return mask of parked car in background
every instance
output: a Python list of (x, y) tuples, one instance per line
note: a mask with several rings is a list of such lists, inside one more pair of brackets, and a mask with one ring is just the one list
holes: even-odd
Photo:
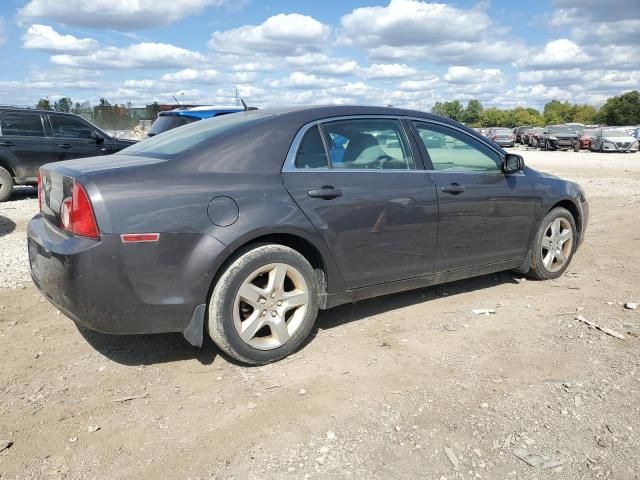
[(592, 138), (590, 149), (593, 151), (608, 152), (637, 152), (639, 148), (638, 139), (630, 135), (626, 130), (619, 128), (598, 128)]
[[(32, 279), (48, 299), (73, 320), (104, 333), (123, 334), (181, 332), (191, 344), (201, 346), (207, 333), (225, 353), (244, 363), (263, 364), (280, 359), (299, 349), (313, 328), (318, 310), (358, 300), (513, 268), (540, 280), (558, 278), (569, 265), (587, 227), (589, 208), (580, 185), (526, 167), (521, 156), (509, 153), (455, 121), (422, 112), (391, 108), (335, 106), (251, 111), (198, 122), (146, 140), (111, 157), (77, 160), (42, 167), (41, 212), (30, 221), (27, 237)], [(454, 140), (429, 146), (423, 139), (434, 133)], [(337, 155), (329, 146), (343, 150)]]
[(77, 158), (112, 154), (135, 143), (131, 140), (124, 140), (115, 138), (78, 115), (41, 110), (16, 108), (0, 108), (0, 202), (8, 200), (12, 194), (14, 185), (33, 185), (37, 183), (38, 170), (43, 164)]
[(592, 137), (597, 133), (597, 129), (585, 129), (579, 134), (578, 141), (578, 150), (583, 149), (590, 150), (591, 146)]
[(505, 128), (494, 128), (489, 131), (488, 138), (493, 141), (497, 144), (503, 147), (513, 147), (515, 143), (515, 136), (511, 129)]
[(575, 131), (575, 128), (571, 126), (561, 125), (549, 125), (544, 128), (538, 139), (538, 146), (544, 150), (559, 150), (574, 149), (578, 141), (578, 135)]
[(539, 135), (545, 130), (541, 127), (533, 127), (526, 130), (523, 135), (523, 141), (525, 145), (528, 145), (533, 147), (537, 147)]
[(519, 143), (524, 144), (524, 142), (523, 137), (526, 131), (532, 127), (528, 126), (519, 126), (521, 127), (516, 127), (513, 132), (513, 133), (515, 137), (515, 143)]
[(575, 132), (573, 133), (579, 134), (585, 129), (585, 125), (581, 123), (566, 123), (562, 125), (572, 128), (571, 129)]
[(244, 107), (234, 106), (197, 106), (199, 107), (181, 108), (158, 113), (157, 119), (154, 122), (148, 132), (149, 137), (156, 135), (180, 126), (195, 122), (200, 120), (243, 111)]

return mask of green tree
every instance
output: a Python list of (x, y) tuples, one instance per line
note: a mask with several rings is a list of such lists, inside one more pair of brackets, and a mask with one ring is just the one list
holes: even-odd
[(545, 104), (543, 114), (544, 120), (546, 124), (560, 124), (570, 122), (572, 122), (575, 114), (575, 106), (566, 101), (564, 103), (557, 100), (553, 100)]
[(601, 108), (596, 117), (598, 122), (616, 126), (627, 125), (636, 125), (640, 124), (640, 91), (634, 90), (621, 95), (609, 98)]
[(54, 110), (60, 112), (64, 112), (68, 113), (72, 111), (73, 103), (71, 99), (67, 97), (63, 97), (54, 103)]
[(36, 107), (37, 109), (46, 110), (53, 110), (53, 109), (49, 100), (50, 99), (42, 98), (37, 102)]
[(476, 99), (469, 100), (465, 109), (463, 113), (462, 118), (464, 122), (470, 125), (475, 125), (479, 123), (483, 108), (482, 104)]
[(457, 100), (452, 101), (442, 102), (436, 102), (432, 108), (432, 113), (446, 117), (458, 121), (462, 121), (463, 111), (462, 104)]
[(597, 110), (594, 106), (588, 105), (575, 105), (574, 110), (573, 122), (581, 123), (586, 125), (590, 124), (594, 124), (596, 120)]
[(514, 126), (539, 126), (544, 124), (544, 120), (540, 112), (533, 108), (517, 107), (512, 111)]
[(483, 127), (506, 126), (509, 121), (509, 115), (504, 111), (494, 107), (490, 107), (492, 108), (484, 109), (480, 117), (480, 125)]

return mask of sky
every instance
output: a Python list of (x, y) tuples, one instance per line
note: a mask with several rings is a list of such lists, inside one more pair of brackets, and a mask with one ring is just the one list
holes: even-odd
[(315, 104), (391, 105), (428, 111), (436, 101), (479, 99), (485, 107), (542, 106), (551, 99), (598, 105), (611, 96), (640, 88), (640, 0), (536, 0), (431, 2), (416, 0), (55, 0), (1, 0), (0, 5), (0, 104), (32, 105), (45, 96), (53, 101), (63, 96), (96, 104), (101, 96), (112, 102), (142, 106), (156, 101), (204, 104), (234, 104), (236, 89), (249, 105), (260, 107)]

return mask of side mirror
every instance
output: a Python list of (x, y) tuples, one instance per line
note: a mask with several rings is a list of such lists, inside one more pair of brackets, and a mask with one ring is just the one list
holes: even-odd
[(518, 172), (523, 170), (525, 166), (524, 160), (522, 156), (515, 154), (509, 153), (504, 157), (503, 164), (503, 169), (506, 174)]
[(95, 140), (96, 144), (100, 144), (104, 142), (105, 140), (105, 138), (101, 135), (94, 131), (92, 131), (91, 134), (91, 138)]

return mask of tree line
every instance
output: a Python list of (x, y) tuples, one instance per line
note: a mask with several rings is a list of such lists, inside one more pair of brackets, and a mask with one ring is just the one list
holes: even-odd
[(435, 103), (431, 110), (432, 113), (447, 117), (474, 127), (504, 126), (508, 127), (525, 126), (539, 126), (568, 123), (597, 124), (617, 126), (624, 125), (640, 125), (640, 91), (631, 91), (618, 96), (610, 97), (599, 109), (591, 105), (572, 104), (567, 101), (563, 102), (553, 100), (545, 104), (542, 112), (534, 108), (528, 107), (517, 107), (513, 109), (500, 109), (495, 107), (483, 108), (482, 104), (476, 99), (469, 100), (466, 107), (458, 100)]

